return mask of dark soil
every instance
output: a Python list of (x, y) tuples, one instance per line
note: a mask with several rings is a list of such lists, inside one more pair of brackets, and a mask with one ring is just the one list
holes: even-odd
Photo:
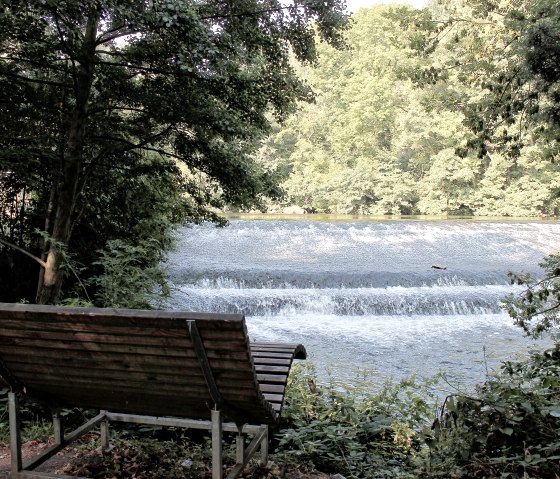
[[(37, 471), (69, 475), (85, 475), (94, 476), (99, 478), (108, 477), (148, 479), (154, 475), (150, 472), (153, 470), (152, 464), (136, 460), (133, 463), (133, 471), (127, 456), (127, 448), (117, 447), (108, 452), (102, 452), (99, 448), (92, 449), (85, 446), (88, 437), (72, 446), (68, 446), (37, 469)], [(251, 479), (327, 479), (342, 476), (338, 475), (332, 476), (311, 470), (307, 467), (299, 467), (295, 465), (287, 466), (271, 462), (267, 468), (261, 468), (254, 464), (247, 467), (241, 477)], [(10, 450), (8, 445), (0, 443), (0, 479), (7, 479), (11, 478)], [(28, 441), (22, 445), (24, 461), (41, 453), (52, 444), (33, 441)], [(209, 464), (202, 464), (196, 474), (200, 477), (211, 477), (211, 469)], [(107, 477), (99, 472), (113, 470)], [(192, 477), (193, 470), (184, 477)], [(121, 472), (115, 474), (116, 470)], [(133, 459), (138, 459), (138, 455)]]
[[(42, 472), (55, 472), (68, 464), (79, 454), (76, 448), (69, 446), (60, 452), (36, 470)], [(11, 478), (10, 470), (11, 468), (11, 458), (9, 446), (0, 443), (0, 479), (6, 479)], [(22, 452), (24, 461), (34, 457), (50, 447), (51, 443), (45, 443), (34, 441), (28, 441), (22, 445)]]

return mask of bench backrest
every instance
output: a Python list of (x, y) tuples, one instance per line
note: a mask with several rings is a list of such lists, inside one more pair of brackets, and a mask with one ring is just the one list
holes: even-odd
[[(212, 408), (218, 404), (228, 419), (241, 423), (274, 423), (277, 419), (283, 398), (283, 387), (280, 402), (266, 400), (260, 387), (243, 316), (234, 314), (213, 314), (138, 310), (59, 307), (0, 303), (0, 376), (12, 389), (50, 402), (54, 405), (111, 410), (116, 412), (201, 419), (208, 419)], [(283, 355), (282, 378), (283, 384), (297, 348), (288, 348), (282, 353), (282, 344), (271, 348), (259, 343), (255, 353), (256, 357), (273, 356), (264, 363), (275, 362), (274, 356)], [(296, 354), (305, 358), (305, 351), (300, 346)], [(276, 394), (266, 394), (277, 399)], [(274, 381), (268, 386), (274, 389)], [(271, 375), (261, 374), (264, 379)]]

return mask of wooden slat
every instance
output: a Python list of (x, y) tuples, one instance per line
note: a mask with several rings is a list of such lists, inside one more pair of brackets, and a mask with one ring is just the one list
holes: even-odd
[(240, 314), (230, 314), (208, 313), (150, 310), (116, 309), (112, 308), (85, 308), (36, 305), (8, 303), (0, 303), (0, 316), (5, 317), (21, 319), (30, 318), (41, 316), (54, 318), (56, 317), (63, 321), (75, 319), (83, 319), (84, 317), (95, 318), (99, 320), (113, 319), (131, 321), (143, 321), (147, 324), (150, 321), (161, 323), (164, 320), (182, 320), (223, 321), (224, 326), (229, 322), (244, 322), (244, 317)]
[[(162, 397), (171, 400), (175, 398), (202, 398), (209, 399), (208, 389), (205, 384), (195, 383), (189, 385), (153, 380), (147, 382), (133, 381), (115, 381), (110, 379), (104, 380), (96, 378), (70, 378), (65, 382), (52, 380), (48, 377), (31, 379), (21, 375), (22, 381), (37, 389), (46, 389), (59, 391), (55, 395), (62, 397), (68, 395), (72, 396), (76, 390), (94, 390), (96, 395), (104, 395), (118, 392), (141, 395), (145, 397)], [(230, 400), (241, 400), (245, 398), (254, 401), (257, 397), (254, 385), (243, 382), (221, 385), (221, 393)]]
[[(32, 338), (10, 337), (0, 334), (0, 351), (4, 351), (8, 348), (13, 347), (23, 347), (31, 350), (50, 349), (73, 351), (94, 351), (112, 352), (118, 354), (129, 354), (136, 353), (144, 355), (173, 355), (172, 352), (186, 350), (191, 351), (190, 347), (180, 345), (168, 344), (170, 345), (163, 344), (159, 347), (156, 343), (150, 346), (127, 343), (101, 343), (90, 341), (55, 341)], [(208, 346), (205, 344), (209, 354), (217, 355), (220, 351), (226, 354), (247, 351), (239, 344), (233, 343), (231, 347), (228, 347), (228, 342), (215, 342)]]
[(289, 370), (289, 368), (284, 366), (266, 365), (255, 365), (255, 370), (259, 373), (281, 373), (288, 374)]
[(285, 391), (285, 386), (280, 384), (276, 384), (260, 383), (259, 385), (262, 392), (265, 393), (272, 393), (281, 394), (283, 395)]
[(118, 325), (114, 322), (104, 323), (98, 323), (93, 320), (76, 322), (64, 321), (50, 318), (40, 319), (8, 319), (0, 317), (0, 330), (20, 330), (23, 323), (27, 331), (39, 331), (89, 333), (95, 334), (95, 333), (128, 336), (172, 337), (183, 337), (185, 321), (175, 322), (164, 327), (148, 327), (144, 325), (139, 325), (135, 326), (130, 324)]
[(266, 393), (262, 394), (264, 395), (265, 399), (272, 403), (281, 403), (283, 400), (283, 394)]
[(284, 373), (280, 374), (257, 374), (257, 380), (261, 383), (271, 383), (286, 384), (288, 376)]
[(63, 341), (45, 341), (40, 339), (26, 338), (16, 338), (0, 335), (0, 351), (5, 351), (12, 346), (28, 347), (31, 351), (38, 349), (44, 349), (63, 350), (79, 352), (109, 352), (121, 354), (127, 354), (156, 355), (175, 356), (180, 354), (181, 348), (172, 346), (137, 346), (130, 344), (102, 344), (91, 342)]
[(204, 385), (205, 383), (199, 370), (195, 369), (184, 369), (172, 371), (168, 369), (137, 371), (124, 370), (122, 369), (95, 368), (86, 369), (63, 365), (59, 365), (54, 368), (50, 365), (26, 363), (13, 363), (12, 361), (10, 370), (17, 375), (26, 375), (33, 374), (37, 376), (52, 378), (54, 380), (61, 377), (61, 380), (77, 378), (83, 378), (130, 381), (142, 381), (145, 383), (151, 381), (167, 381), (186, 385), (197, 384)]
[(184, 335), (180, 336), (177, 331), (173, 337), (165, 336), (136, 336), (132, 337), (123, 333), (122, 335), (112, 335), (96, 333), (67, 331), (65, 332), (54, 331), (24, 330), (1, 330), (3, 338), (12, 338), (19, 340), (27, 339), (35, 341), (43, 341), (48, 344), (60, 341), (68, 343), (75, 342), (86, 346), (90, 343), (101, 344), (112, 344), (140, 346), (146, 346), (167, 347), (190, 348), (192, 344), (189, 338)]
[(306, 359), (307, 354), (304, 347), (300, 344), (267, 343), (257, 342), (259, 343), (251, 343), (251, 352), (287, 352), (291, 354), (294, 359)]
[(254, 359), (255, 366), (256, 365), (260, 365), (269, 364), (271, 365), (290, 366), (292, 362), (292, 358), (275, 358), (259, 357)]
[(291, 352), (273, 352), (257, 351), (253, 351), (252, 349), (251, 354), (253, 358), (284, 358), (291, 359), (293, 356)]
[[(42, 390), (46, 391), (54, 397), (64, 399), (64, 398), (87, 397), (87, 402), (101, 409), (106, 402), (115, 398), (123, 398), (124, 402), (144, 403), (159, 402), (163, 410), (167, 405), (180, 404), (189, 404), (195, 401), (211, 408), (213, 404), (207, 390), (201, 389), (186, 390), (171, 387), (165, 390), (156, 388), (148, 389), (139, 389), (129, 385), (115, 384), (113, 388), (109, 387), (99, 388), (97, 384), (83, 382), (79, 388), (72, 384), (66, 384), (54, 385), (50, 383), (46, 383), (42, 386)], [(223, 390), (229, 402), (255, 406), (255, 395), (242, 389), (233, 388)]]
[(58, 351), (55, 349), (35, 349), (26, 347), (14, 346), (1, 348), (0, 353), (1, 357), (8, 358), (13, 356), (16, 361), (22, 361), (37, 364), (44, 362), (64, 364), (65, 363), (73, 363), (78, 367), (82, 364), (95, 364), (119, 367), (134, 369), (132, 364), (140, 369), (145, 367), (156, 366), (166, 367), (173, 369), (177, 367), (188, 366), (191, 360), (194, 365), (194, 358), (188, 350), (182, 351), (181, 355), (168, 356), (162, 355), (153, 356), (129, 355), (117, 352), (91, 351), (85, 350), (79, 355), (76, 351), (68, 350)]

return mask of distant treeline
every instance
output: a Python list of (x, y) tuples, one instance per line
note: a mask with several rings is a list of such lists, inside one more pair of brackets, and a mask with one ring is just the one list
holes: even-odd
[(354, 17), (353, 27), (347, 32), (347, 49), (341, 51), (321, 44), (318, 65), (301, 68), (300, 72), (316, 93), (316, 103), (303, 105), (296, 115), (277, 127), (259, 153), (260, 162), (279, 174), (286, 195), (282, 203), (271, 204), (271, 210), (293, 205), (315, 212), (383, 214), (458, 214), (520, 216), (557, 215), (559, 206), (558, 191), (560, 186), (557, 125), (543, 114), (551, 81), (546, 92), (538, 81), (540, 76), (529, 67), (526, 53), (530, 48), (519, 36), (527, 33), (528, 14), (524, 17), (503, 2), (506, 12), (484, 10), (474, 2), (440, 1), (421, 13), (411, 8), (383, 6), (360, 10)]

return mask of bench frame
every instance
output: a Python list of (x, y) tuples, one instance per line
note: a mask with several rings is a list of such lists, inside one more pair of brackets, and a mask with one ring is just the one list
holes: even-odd
[[(171, 427), (177, 427), (187, 429), (199, 429), (211, 431), (212, 443), (212, 479), (222, 479), (223, 475), (222, 442), (223, 432), (236, 432), (236, 463), (226, 479), (234, 479), (238, 477), (247, 463), (257, 452), (260, 445), (260, 465), (265, 468), (268, 463), (268, 425), (243, 425), (240, 429), (234, 423), (224, 423), (221, 410), (212, 409), (210, 421), (168, 417), (161, 417), (108, 412), (103, 410), (97, 415), (72, 432), (65, 434), (61, 418), (57, 413), (53, 413), (54, 445), (39, 455), (31, 459), (24, 464), (22, 455), (21, 427), (19, 401), (16, 393), (8, 392), (11, 460), (12, 478), (17, 479), (86, 479), (82, 477), (59, 475), (34, 471), (38, 467), (44, 463), (67, 446), (92, 430), (99, 427), (102, 450), (108, 450), (110, 443), (109, 422), (120, 422)], [(248, 447), (245, 445), (247, 433), (254, 436)]]
[[(109, 422), (122, 422), (209, 430), (212, 438), (212, 479), (223, 479), (222, 441), (224, 432), (236, 433), (236, 462), (227, 479), (237, 478), (250, 459), (261, 449), (261, 465), (268, 464), (268, 425), (277, 424), (284, 400), (289, 371), (293, 360), (307, 358), (302, 344), (249, 342), (244, 315), (229, 314), (121, 309), (81, 308), (0, 303), (0, 384), (9, 386), (9, 416), (12, 475), (13, 479), (70, 478), (65, 476), (38, 472), (34, 470), (69, 444), (95, 428), (99, 428), (102, 448), (109, 447)], [(33, 397), (47, 404), (53, 412), (54, 445), (31, 460), (23, 463), (19, 398), (23, 396)], [(75, 430), (65, 435), (60, 414), (61, 408), (74, 406), (101, 412)], [(246, 435), (254, 436), (246, 447)], [(77, 373), (82, 366), (85, 372)]]

